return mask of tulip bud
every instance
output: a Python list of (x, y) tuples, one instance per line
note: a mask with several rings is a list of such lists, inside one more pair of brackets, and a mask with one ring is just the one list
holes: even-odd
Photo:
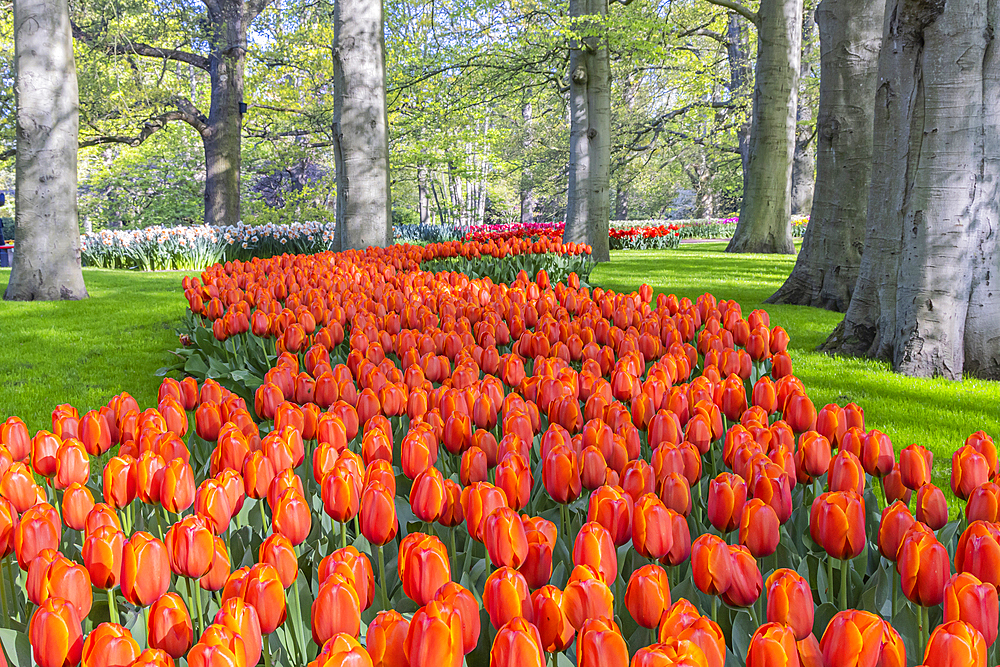
[(662, 617), (671, 604), (669, 581), (665, 571), (659, 566), (651, 564), (642, 567), (633, 572), (626, 590), (625, 599), (625, 605), (632, 617), (640, 626), (648, 628), (657, 628)]
[(492, 624), (497, 630), (513, 618), (530, 614), (529, 589), (523, 576), (515, 570), (507, 567), (501, 567), (494, 571), (487, 579), (483, 594), (483, 606), (488, 612)]
[(814, 604), (810, 585), (803, 577), (793, 570), (783, 568), (774, 571), (767, 579), (767, 621), (787, 625), (792, 629), (796, 640), (802, 640), (813, 634)]
[(828, 492), (820, 495), (813, 503), (810, 514), (810, 532), (812, 539), (824, 549), (830, 557), (842, 559), (853, 558), (859, 555), (865, 546), (865, 511), (863, 498), (852, 492)]
[(35, 663), (40, 667), (62, 667), (78, 664), (81, 659), (84, 644), (81, 623), (78, 613), (73, 605), (66, 601), (58, 598), (50, 598), (41, 604), (32, 616), (28, 630), (28, 637)]
[(165, 593), (150, 606), (148, 628), (148, 643), (151, 648), (162, 650), (175, 659), (179, 659), (187, 653), (193, 642), (193, 626), (191, 618), (186, 606), (180, 596), (175, 593)]
[(434, 665), (440, 667), (460, 667), (463, 659), (462, 619), (457, 609), (446, 603), (433, 601), (417, 611), (411, 619), (404, 644), (404, 653), (410, 665)]
[(941, 489), (932, 484), (928, 483), (919, 488), (916, 495), (916, 504), (915, 513), (917, 520), (927, 524), (932, 530), (938, 530), (948, 523), (948, 509), (947, 502)]
[(628, 648), (617, 627), (611, 619), (593, 619), (587, 621), (580, 630), (577, 646), (578, 667), (627, 667), (629, 663), (629, 657)]
[(368, 626), (366, 637), (367, 643), (366, 648), (371, 658), (373, 665), (377, 667), (410, 667), (403, 650), (410, 623), (395, 610), (381, 611)]
[(704, 593), (710, 595), (719, 595), (728, 589), (732, 580), (733, 559), (726, 543), (716, 536), (709, 534), (703, 534), (692, 543), (692, 575), (696, 586)]
[(752, 555), (757, 558), (771, 555), (776, 551), (780, 538), (779, 530), (780, 526), (777, 515), (771, 506), (758, 499), (754, 498), (749, 501), (744, 508), (741, 520), (739, 534), (739, 543), (747, 547)]

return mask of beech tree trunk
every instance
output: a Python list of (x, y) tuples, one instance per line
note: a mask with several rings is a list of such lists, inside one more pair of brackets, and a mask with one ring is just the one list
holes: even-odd
[(520, 223), (529, 224), (534, 221), (534, 211), (537, 204), (533, 188), (533, 174), (530, 166), (531, 152), (533, 141), (533, 129), (532, 125), (533, 111), (531, 101), (524, 103), (522, 110), (522, 117), (524, 124), (522, 146), (525, 164), (522, 170), (520, 188)]
[(385, 96), (385, 55), (382, 0), (337, 0), (335, 7), (334, 70), (335, 97), (334, 140), (338, 197), (337, 226), (335, 244), (344, 250), (388, 245), (392, 242), (387, 112)]
[(204, 222), (211, 225), (236, 225), (241, 219), (240, 189), (241, 177), (241, 138), (242, 116), (239, 105), (243, 102), (248, 20), (244, 0), (221, 0), (208, 6), (209, 21), (212, 28), (212, 47), (209, 57), (209, 70), (211, 85), (211, 101), (207, 123), (200, 131), (205, 153), (206, 169)]
[[(730, 70), (730, 94), (735, 98), (740, 98), (744, 100), (750, 96), (752, 77), (748, 49), (747, 20), (735, 13), (730, 11), (727, 27), (727, 54)], [(739, 153), (741, 157), (741, 162), (744, 191), (746, 187), (747, 171), (749, 160), (750, 123), (748, 118), (739, 124), (736, 131)]]
[(82, 299), (88, 297), (81, 270), (81, 248), (77, 212), (78, 89), (68, 4), (67, 0), (18, 0), (14, 3), (16, 123), (15, 196), (15, 254), (10, 278), (4, 297), (9, 300), (53, 300)]
[(815, 162), (813, 152), (813, 111), (814, 99), (808, 93), (808, 83), (811, 78), (813, 62), (815, 13), (815, 4), (807, 1), (802, 20), (802, 36), (800, 74), (797, 97), (795, 147), (791, 179), (791, 215), (808, 215), (811, 210), (815, 183)]
[[(610, 169), (611, 108), (610, 101), (611, 76), (609, 54), (606, 38), (602, 36), (590, 36), (571, 44), (569, 65), (570, 85), (570, 153), (567, 209), (565, 223), (564, 242), (586, 243), (592, 246), (592, 258), (597, 262), (609, 261)], [(570, 0), (570, 15), (582, 28), (589, 25), (588, 17), (604, 18), (607, 14), (608, 0)]]
[(827, 350), (886, 359), (902, 374), (960, 379), (964, 373), (1000, 380), (1000, 290), (996, 284), (1000, 253), (998, 246), (998, 184), (1000, 180), (1000, 54), (995, 34), (1000, 24), (999, 0), (889, 0), (880, 57), (874, 132), (874, 154), (865, 249), (858, 281), (844, 320), (824, 346)]
[(758, 52), (756, 62), (752, 120), (746, 182), (739, 220), (734, 236), (727, 247), (728, 252), (785, 253), (790, 255), (794, 250), (790, 226), (790, 181), (795, 142), (797, 88), (799, 79), (802, 0), (762, 0), (758, 12)]
[(821, 65), (820, 98), (817, 125), (817, 178), (810, 220), (794, 269), (786, 281), (767, 302), (806, 305), (844, 312), (848, 308), (858, 275), (864, 244), (872, 159), (872, 136), (875, 108), (875, 95), (886, 0), (822, 0), (815, 13), (820, 35)]
[(418, 208), (419, 224), (422, 226), (429, 224), (430, 220), (430, 204), (428, 194), (428, 168), (424, 165), (419, 165), (417, 173), (418, 195)]

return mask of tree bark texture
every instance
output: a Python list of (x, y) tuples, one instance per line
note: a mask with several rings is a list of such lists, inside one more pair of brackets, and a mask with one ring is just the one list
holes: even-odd
[(795, 142), (797, 88), (800, 62), (802, 0), (762, 0), (758, 13), (758, 52), (756, 61), (752, 119), (747, 174), (739, 221), (733, 238), (727, 247), (727, 252), (792, 253), (794, 249), (790, 227), (790, 181)]
[(964, 373), (1000, 380), (1000, 290), (996, 284), (1000, 254), (998, 246), (998, 177), (1000, 173), (1000, 55), (995, 35), (1000, 23), (1000, 3), (996, 0), (888, 0), (875, 106), (874, 152), (865, 249), (856, 286), (845, 319), (824, 346), (828, 350), (888, 359), (896, 370), (907, 375), (960, 379)]
[(334, 68), (335, 97), (334, 140), (338, 203), (336, 235), (341, 249), (359, 249), (371, 246), (385, 247), (392, 242), (387, 113), (385, 94), (385, 55), (382, 0), (337, 0), (335, 7)]
[(430, 223), (430, 203), (428, 193), (428, 169), (426, 165), (419, 165), (417, 172), (418, 198), (418, 209), (419, 225), (424, 226)]
[[(611, 107), (610, 103), (611, 75), (608, 45), (605, 36), (588, 36), (571, 44), (569, 66), (570, 88), (570, 154), (567, 209), (565, 223), (564, 242), (586, 243), (592, 246), (592, 258), (597, 262), (610, 261), (609, 235), (610, 188)], [(607, 14), (608, 0), (570, 0), (570, 15), (582, 29), (588, 25), (587, 17), (594, 16), (604, 18)]]
[(15, 250), (12, 270), (4, 298), (10, 300), (55, 300), (82, 299), (88, 297), (81, 270), (81, 248), (77, 212), (77, 154), (79, 101), (68, 0), (17, 0), (14, 5), (16, 122), (15, 201)]
[(815, 38), (815, 3), (807, 1), (802, 20), (802, 38), (800, 66), (800, 75), (797, 95), (795, 148), (791, 179), (791, 212), (792, 216), (809, 214), (812, 206), (815, 185), (814, 132), (813, 112), (814, 98), (808, 94), (808, 85), (812, 73)]
[(869, 186), (871, 182), (872, 140), (879, 55), (886, 0), (823, 0), (817, 8), (816, 17), (820, 32), (821, 66), (820, 97), (817, 125), (817, 178), (810, 220), (794, 269), (784, 284), (768, 301), (820, 307), (841, 312), (847, 310), (856, 284), (864, 246)]
[(212, 41), (209, 57), (209, 70), (211, 86), (211, 101), (207, 123), (199, 130), (204, 148), (206, 162), (205, 203), (204, 221), (207, 225), (234, 225), (241, 220), (240, 190), (241, 176), (241, 139), (242, 117), (239, 106), (244, 100), (244, 74), (247, 46), (247, 30), (252, 17), (247, 16), (247, 8), (243, 0), (218, 0), (207, 5)]
[(533, 110), (532, 105), (529, 101), (524, 103), (522, 110), (523, 129), (522, 146), (525, 165), (522, 169), (520, 188), (520, 223), (525, 224), (531, 224), (534, 220), (534, 214), (537, 201), (533, 190), (534, 179), (530, 164), (533, 141)]
[[(750, 94), (753, 73), (750, 64), (748, 49), (747, 20), (734, 12), (729, 12), (727, 28), (727, 54), (730, 70), (730, 94), (735, 98), (746, 99)], [(747, 169), (749, 161), (750, 119), (740, 124), (736, 129), (739, 153), (741, 157), (741, 162), (744, 190), (746, 189)]]

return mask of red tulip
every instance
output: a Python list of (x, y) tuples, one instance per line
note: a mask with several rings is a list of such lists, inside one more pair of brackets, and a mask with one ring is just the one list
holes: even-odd
[(865, 546), (865, 511), (863, 498), (852, 492), (828, 492), (820, 495), (813, 503), (810, 515), (810, 532), (812, 539), (824, 549), (830, 557), (842, 559), (857, 557)]
[(711, 595), (719, 595), (728, 589), (732, 580), (733, 559), (727, 545), (719, 538), (710, 534), (703, 534), (692, 543), (692, 575), (696, 586), (704, 593)]

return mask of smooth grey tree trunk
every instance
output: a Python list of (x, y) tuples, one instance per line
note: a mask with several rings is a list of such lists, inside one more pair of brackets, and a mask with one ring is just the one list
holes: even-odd
[[(752, 89), (753, 72), (750, 64), (747, 23), (746, 19), (734, 12), (730, 12), (727, 25), (727, 54), (730, 71), (730, 94), (739, 104), (744, 103), (751, 97)], [(748, 115), (747, 119), (740, 123), (736, 130), (739, 153), (741, 157), (741, 169), (745, 191), (749, 156), (750, 124)]]
[(68, 0), (16, 0), (13, 10), (15, 51), (16, 137), (15, 180), (15, 254), (10, 278), (4, 297), (9, 300), (53, 300), (82, 299), (88, 297), (81, 270), (81, 248), (77, 212), (78, 90)]
[(813, 110), (815, 99), (809, 95), (809, 83), (812, 73), (815, 43), (815, 3), (811, 1), (806, 2), (802, 23), (802, 38), (800, 68), (796, 114), (796, 135), (791, 180), (791, 212), (792, 216), (809, 214), (812, 206), (815, 182), (814, 135)]
[[(564, 242), (586, 243), (592, 246), (592, 259), (599, 262), (610, 261), (609, 232), (610, 198), (611, 78), (609, 53), (606, 36), (589, 36), (571, 44), (569, 65), (570, 149), (568, 195), (564, 237)], [(600, 20), (607, 16), (608, 0), (570, 0), (570, 15), (582, 29), (591, 24), (587, 17), (596, 17)]]
[(209, 70), (211, 86), (211, 100), (208, 121), (199, 131), (203, 143), (206, 162), (205, 203), (204, 220), (207, 225), (234, 225), (241, 220), (240, 188), (241, 178), (241, 140), (242, 118), (240, 103), (244, 101), (244, 75), (247, 45), (247, 31), (251, 17), (247, 17), (247, 8), (243, 0), (218, 0), (208, 5), (209, 22), (212, 30), (212, 47), (209, 56)]
[(826, 350), (889, 359), (896, 370), (909, 375), (960, 379), (964, 373), (1000, 380), (1000, 290), (996, 284), (1000, 253), (997, 240), (1000, 167), (1000, 55), (995, 35), (1000, 23), (999, 0), (890, 0), (886, 9), (875, 110), (874, 155), (865, 249), (858, 281), (844, 320), (824, 346)]
[(338, 209), (335, 245), (345, 250), (388, 245), (392, 242), (387, 113), (385, 94), (385, 54), (382, 4), (380, 0), (337, 0), (335, 7), (334, 68), (335, 97), (334, 146), (337, 171)]
[(533, 223), (535, 210), (537, 203), (533, 187), (534, 178), (530, 164), (534, 135), (534, 129), (532, 124), (533, 116), (532, 104), (529, 100), (522, 106), (522, 119), (524, 123), (522, 141), (523, 158), (526, 165), (522, 168), (520, 187), (520, 223), (525, 224)]
[(790, 224), (790, 182), (795, 143), (797, 85), (799, 78), (802, 0), (762, 0), (758, 12), (758, 51), (756, 61), (752, 121), (750, 135), (749, 160), (739, 221), (734, 236), (727, 247), (727, 252), (794, 253)]
[(875, 97), (886, 0), (822, 0), (815, 13), (820, 35), (821, 63), (820, 99), (817, 124), (817, 179), (810, 221), (794, 268), (787, 280), (767, 302), (806, 305), (844, 312), (848, 307), (856, 284), (865, 244), (866, 216), (872, 164), (872, 136), (875, 108)]
[(417, 172), (418, 198), (418, 210), (419, 222), (421, 226), (429, 224), (430, 220), (430, 205), (428, 193), (428, 168), (424, 165), (419, 165)]

